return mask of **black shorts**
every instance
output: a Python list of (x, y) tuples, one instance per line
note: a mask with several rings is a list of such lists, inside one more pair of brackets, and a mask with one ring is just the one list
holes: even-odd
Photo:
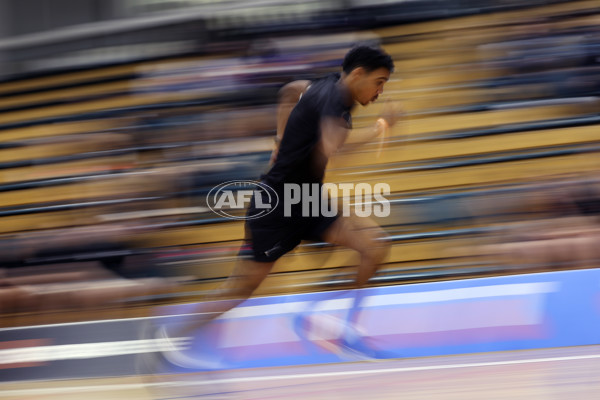
[[(319, 216), (303, 217), (298, 215), (285, 217), (281, 208), (265, 216), (259, 218), (246, 220), (245, 227), (245, 244), (240, 255), (251, 255), (256, 262), (273, 262), (296, 247), (302, 240), (317, 241), (323, 241), (323, 234), (336, 220), (338, 216)], [(252, 203), (246, 215), (251, 217), (255, 211)]]

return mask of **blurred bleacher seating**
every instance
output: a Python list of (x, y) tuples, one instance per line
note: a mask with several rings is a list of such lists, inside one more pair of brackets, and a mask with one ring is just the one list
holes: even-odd
[[(335, 69), (352, 41), (378, 39), (394, 59), (397, 67), (383, 95), (404, 102), (408, 118), (392, 130), (380, 155), (377, 142), (331, 159), (326, 182), (387, 182), (391, 187), (391, 216), (377, 221), (389, 234), (393, 250), (371, 284), (395, 284), (563, 268), (596, 266), (596, 253), (569, 263), (566, 257), (551, 264), (534, 257), (506, 257), (506, 245), (519, 236), (519, 229), (563, 214), (532, 206), (531, 198), (542, 193), (561, 196), (564, 186), (595, 187), (599, 162), (600, 8), (594, 1), (580, 1), (388, 26), (358, 33), (322, 35), (317, 44), (311, 36), (264, 40), (244, 54), (180, 57), (58, 73), (0, 83), (0, 212), (1, 224), (0, 310), (6, 323), (20, 323), (26, 316), (73, 308), (120, 309), (118, 305), (134, 306), (193, 299), (216, 288), (233, 267), (243, 235), (243, 223), (218, 217), (205, 207), (203, 197), (213, 185), (232, 179), (256, 179), (267, 166), (275, 127), (275, 103), (278, 87), (294, 79), (309, 78)], [(281, 259), (257, 295), (337, 288), (348, 282), (356, 257), (351, 251), (308, 242)], [(354, 125), (362, 126), (373, 123), (382, 105), (376, 104), (355, 110)], [(67, 318), (86, 318), (74, 312)]]

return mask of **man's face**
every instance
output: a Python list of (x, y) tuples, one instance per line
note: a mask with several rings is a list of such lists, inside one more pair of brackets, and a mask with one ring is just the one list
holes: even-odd
[(362, 105), (365, 106), (371, 102), (374, 102), (383, 91), (384, 85), (390, 78), (390, 71), (386, 68), (384, 67), (368, 72), (362, 68), (358, 68), (352, 73), (357, 73), (353, 92), (353, 96), (356, 101)]

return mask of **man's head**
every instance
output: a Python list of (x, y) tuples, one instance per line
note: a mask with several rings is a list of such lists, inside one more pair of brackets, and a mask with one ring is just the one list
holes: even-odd
[(352, 98), (363, 106), (375, 100), (383, 91), (383, 86), (389, 79), (391, 73), (394, 69), (394, 65), (390, 56), (382, 50), (378, 48), (369, 46), (356, 46), (347, 53), (342, 64), (343, 76), (343, 80), (350, 91)]

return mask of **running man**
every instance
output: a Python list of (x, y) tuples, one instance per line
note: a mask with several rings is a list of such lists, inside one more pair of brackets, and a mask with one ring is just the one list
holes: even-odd
[[(400, 107), (395, 103), (386, 104), (383, 113), (374, 126), (353, 131), (350, 113), (357, 102), (364, 107), (378, 99), (394, 67), (391, 57), (378, 47), (358, 46), (350, 50), (343, 60), (342, 71), (313, 82), (299, 81), (285, 86), (280, 94), (278, 125), (285, 127), (270, 170), (260, 180), (271, 187), (282, 200), (285, 184), (315, 183), (321, 185), (329, 158), (343, 146), (349, 136), (353, 135), (353, 142), (368, 142), (382, 134), (385, 129), (394, 125), (401, 115)], [(331, 217), (320, 216), (302, 217), (302, 205), (298, 204), (291, 207), (291, 216), (284, 216), (284, 207), (281, 203), (274, 211), (264, 217), (246, 220), (246, 244), (231, 276), (225, 281), (217, 295), (208, 303), (198, 304), (197, 319), (186, 326), (163, 329), (161, 336), (168, 339), (177, 336), (188, 336), (199, 327), (248, 299), (269, 273), (278, 259), (293, 249), (303, 240), (322, 241), (356, 250), (360, 256), (355, 283), (357, 288), (363, 287), (374, 274), (388, 252), (384, 233), (376, 224), (367, 218), (350, 217), (339, 215)], [(186, 364), (184, 359), (176, 360), (178, 353), (164, 355), (171, 361), (181, 366)], [(257, 212), (254, 198), (248, 210), (248, 217)]]

